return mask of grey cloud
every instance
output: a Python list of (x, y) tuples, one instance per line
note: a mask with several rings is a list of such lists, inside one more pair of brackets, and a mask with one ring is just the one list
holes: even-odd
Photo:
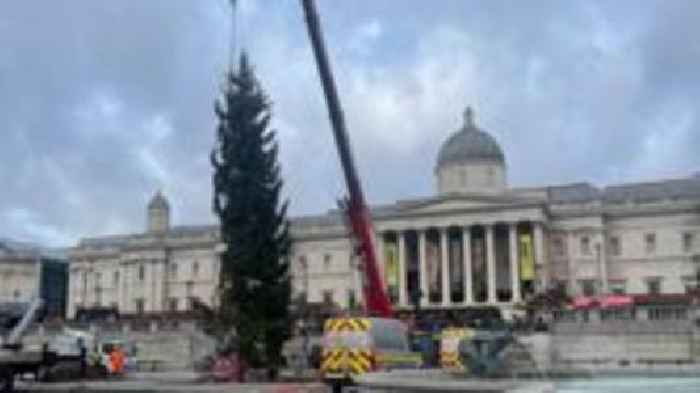
[[(433, 163), (441, 141), (460, 125), (463, 105), (477, 105), (479, 123), (497, 137), (507, 153), (511, 185), (532, 185), (586, 180), (605, 183), (686, 174), (700, 169), (700, 117), (696, 104), (700, 101), (698, 28), (693, 19), (700, 11), (696, 2), (581, 2), (443, 1), (439, 7), (426, 7), (427, 2), (323, 2), (319, 4), (359, 164), (371, 201), (383, 202), (433, 193)], [(144, 203), (157, 186), (172, 198), (177, 223), (214, 222), (210, 210), (210, 169), (206, 158), (213, 139), (212, 103), (228, 60), (229, 17), (225, 1), (84, 1), (61, 2), (17, 1), (7, 4), (0, 17), (0, 158), (0, 220), (0, 236), (64, 245), (82, 236), (143, 229)], [(248, 1), (236, 32), (239, 46), (247, 47), (274, 104), (274, 124), (279, 132), (283, 170), (294, 214), (322, 212), (344, 191), (322, 97), (297, 1), (270, 6)], [(381, 26), (381, 34), (358, 43), (352, 36), (373, 20)]]

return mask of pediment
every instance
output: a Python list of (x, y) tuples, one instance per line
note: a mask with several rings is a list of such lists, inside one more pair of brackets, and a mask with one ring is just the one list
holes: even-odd
[(535, 201), (528, 199), (516, 198), (508, 196), (461, 195), (459, 196), (446, 196), (420, 201), (411, 201), (399, 202), (397, 205), (397, 212), (403, 214), (419, 214), (469, 210), (491, 209), (515, 207)]

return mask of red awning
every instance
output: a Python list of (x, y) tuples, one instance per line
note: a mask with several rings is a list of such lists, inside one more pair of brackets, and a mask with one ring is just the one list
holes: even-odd
[(588, 308), (592, 307), (597, 304), (597, 299), (593, 297), (592, 297), (578, 296), (580, 297), (575, 297), (572, 302), (572, 304), (573, 308), (578, 309)]
[(612, 295), (608, 296), (605, 296), (600, 299), (600, 304), (602, 308), (624, 307), (634, 304), (634, 300), (631, 296), (621, 295)]

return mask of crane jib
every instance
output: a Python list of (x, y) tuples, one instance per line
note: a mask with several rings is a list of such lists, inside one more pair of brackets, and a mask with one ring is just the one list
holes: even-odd
[(349, 193), (350, 202), (347, 211), (352, 231), (359, 243), (360, 252), (363, 262), (365, 307), (368, 314), (384, 317), (390, 317), (392, 313), (391, 306), (378, 266), (378, 262), (373, 241), (373, 230), (371, 220), (355, 165), (342, 111), (333, 76), (327, 56), (317, 12), (313, 0), (301, 0), (310, 39), (326, 101), (335, 141)]

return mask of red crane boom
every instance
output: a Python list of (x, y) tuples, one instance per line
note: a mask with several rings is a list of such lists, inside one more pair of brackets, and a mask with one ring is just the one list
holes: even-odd
[(380, 272), (375, 248), (373, 240), (373, 227), (357, 171), (355, 166), (349, 139), (345, 124), (344, 117), (327, 55), (316, 8), (313, 0), (301, 0), (305, 15), (306, 23), (327, 105), (330, 119), (335, 140), (349, 194), (349, 199), (347, 208), (351, 229), (358, 242), (364, 272), (363, 289), (366, 313), (373, 316), (386, 317), (392, 317), (392, 308)]

